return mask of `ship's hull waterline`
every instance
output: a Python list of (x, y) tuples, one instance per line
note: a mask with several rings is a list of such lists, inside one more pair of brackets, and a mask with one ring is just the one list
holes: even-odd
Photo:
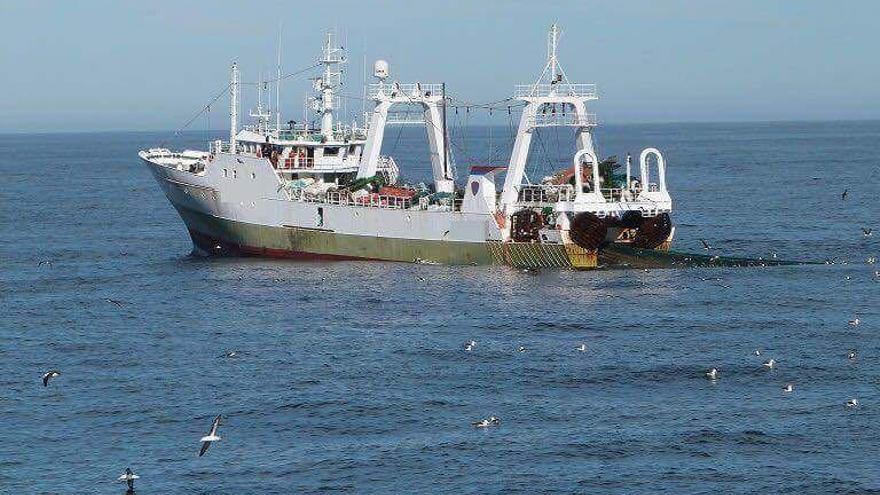
[(186, 224), (196, 249), (200, 254), (213, 255), (254, 256), (308, 260), (364, 260), (410, 262), (451, 265), (505, 265), (523, 268), (596, 268), (597, 254), (572, 245), (487, 241), (483, 242), (468, 242), (409, 239), (344, 234), (322, 229), (291, 226), (271, 226), (247, 223), (221, 218), (181, 207), (176, 208)]

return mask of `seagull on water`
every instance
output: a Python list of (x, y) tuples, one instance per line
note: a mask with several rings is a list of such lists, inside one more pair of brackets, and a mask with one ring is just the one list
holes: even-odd
[(870, 257), (868, 257), (866, 261), (868, 265), (869, 264), (875, 264), (876, 262), (876, 257), (872, 256)]
[(846, 407), (851, 408), (855, 408), (859, 406), (859, 404), (858, 399), (854, 398), (849, 400), (846, 403)]
[(860, 319), (857, 317), (853, 318), (855, 319), (849, 320), (848, 324), (851, 326), (855, 326), (853, 327), (860, 325)]
[(106, 302), (113, 304), (120, 308), (124, 307), (123, 306), (123, 302), (122, 301), (110, 298), (105, 298)]
[(232, 350), (226, 352), (221, 356), (228, 358), (234, 358), (238, 357), (238, 351)]
[(761, 351), (760, 349), (756, 349), (754, 352), (754, 355), (757, 356), (761, 356)]
[(775, 359), (772, 358), (764, 363), (763, 362), (763, 366), (769, 368), (767, 369), (772, 369), (776, 366), (776, 362)]
[(783, 392), (789, 393), (793, 391), (793, 384), (789, 383), (783, 387)]
[(847, 358), (850, 360), (854, 360), (857, 356), (857, 354), (855, 350), (851, 350), (847, 352)]
[(582, 352), (586, 352), (586, 345), (582, 343), (576, 349), (577, 351)]
[(44, 387), (47, 387), (51, 379), (57, 377), (61, 375), (60, 371), (56, 370), (52, 369), (54, 370), (49, 370), (49, 371), (42, 375), (42, 380)]
[(48, 259), (46, 259), (38, 262), (37, 266), (39, 267), (45, 264), (46, 266), (51, 267), (52, 265), (52, 261)]
[(473, 350), (476, 345), (476, 341), (472, 340), (471, 340), (467, 342), (466, 341), (464, 348), (465, 351), (469, 352)]
[(718, 372), (717, 368), (713, 367), (705, 373), (706, 377), (711, 380), (716, 380), (718, 376), (719, 372)]
[(521, 352), (521, 353), (526, 351), (526, 348), (524, 346), (520, 346), (517, 348), (517, 352)]
[(872, 236), (873, 230), (872, 228), (864, 228), (864, 227), (860, 230), (862, 230), (864, 237), (868, 237)]
[(125, 472), (116, 479), (121, 482), (126, 482), (128, 487), (129, 492), (133, 493), (134, 487), (134, 481), (140, 478), (130, 468), (126, 468)]
[(501, 420), (495, 416), (490, 416), (489, 418), (474, 422), (471, 423), (473, 427), (480, 428), (486, 428), (501, 425)]
[(199, 457), (203, 456), (213, 442), (221, 440), (221, 437), (217, 435), (217, 429), (221, 423), (221, 419), (222, 415), (218, 415), (214, 420), (211, 427), (209, 434), (201, 438), (202, 445), (199, 453)]

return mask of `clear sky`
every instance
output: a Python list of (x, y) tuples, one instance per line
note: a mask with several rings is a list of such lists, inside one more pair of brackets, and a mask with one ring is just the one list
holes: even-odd
[[(361, 95), (362, 57), (389, 59), (393, 74), (402, 80), (447, 82), (449, 93), (463, 99), (490, 101), (510, 96), (514, 84), (532, 81), (543, 65), (548, 24), (558, 21), (563, 31), (559, 56), (571, 80), (598, 83), (601, 99), (594, 107), (602, 121), (612, 123), (643, 122), (858, 119), (880, 119), (880, 41), (876, 24), (880, 14), (880, 0), (744, 0), (416, 1), (204, 1), (163, 0), (137, 2), (0, 0), (0, 131), (111, 130), (165, 130), (179, 127), (227, 83), (230, 61), (238, 60), (244, 81), (257, 80), (259, 70), (274, 71), (279, 22), (283, 27), (283, 72), (290, 72), (314, 63), (324, 30), (335, 27), (350, 53), (345, 94)], [(300, 120), (309, 84), (301, 78), (282, 85), (283, 118)], [(191, 127), (228, 127), (226, 98), (215, 105), (210, 120), (201, 118)], [(245, 104), (255, 99), (246, 91)]]

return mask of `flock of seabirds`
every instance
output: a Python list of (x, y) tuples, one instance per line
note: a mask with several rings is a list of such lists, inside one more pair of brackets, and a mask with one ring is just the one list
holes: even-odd
[[(213, 443), (222, 440), (217, 431), (222, 423), (222, 415), (217, 415), (212, 422), (209, 432), (199, 440), (201, 446), (198, 453), (199, 457), (203, 457)], [(116, 480), (127, 484), (127, 495), (134, 495), (134, 482), (141, 477), (135, 473), (128, 467)], [(493, 415), (470, 424), (476, 428), (491, 428), (501, 425), (501, 419)], [(53, 368), (42, 375), (42, 382), (45, 388), (49, 386), (50, 381), (60, 376), (62, 372)], [(717, 381), (720, 377), (721, 373), (717, 367), (712, 367), (705, 372), (706, 378), (713, 382)], [(777, 369), (778, 363), (773, 357), (761, 363), (768, 370)], [(477, 344), (476, 340), (468, 340), (463, 347), (464, 352), (471, 352), (476, 348)], [(844, 404), (846, 408), (858, 408), (860, 404), (857, 398), (850, 398)], [(789, 394), (794, 391), (794, 383), (785, 383), (782, 388), (783, 393)], [(846, 352), (846, 359), (853, 361), (857, 359), (857, 352), (854, 348)], [(104, 300), (120, 308), (124, 307), (124, 302), (116, 299), (108, 298)], [(861, 323), (861, 319), (857, 316), (847, 322), (851, 327), (858, 327)], [(238, 351), (233, 350), (225, 352), (222, 356), (228, 358), (235, 358), (239, 356)], [(861, 227), (864, 238), (870, 238), (873, 234), (873, 229)], [(707, 252), (715, 249), (704, 239), (700, 239), (701, 244)], [(587, 345), (582, 343), (574, 349), (579, 352), (587, 352)], [(866, 259), (867, 264), (872, 265), (876, 263), (876, 256), (871, 256)], [(841, 200), (846, 201), (849, 193), (847, 188), (841, 195)], [(51, 266), (51, 260), (42, 260), (37, 264)], [(880, 270), (874, 270), (874, 277), (880, 280)], [(526, 352), (525, 346), (518, 346), (516, 352)], [(760, 357), (763, 352), (759, 349), (755, 349), (754, 355)], [(832, 260), (826, 260), (826, 264), (834, 264)], [(847, 281), (852, 278), (847, 276)], [(418, 278), (423, 281), (423, 277)]]

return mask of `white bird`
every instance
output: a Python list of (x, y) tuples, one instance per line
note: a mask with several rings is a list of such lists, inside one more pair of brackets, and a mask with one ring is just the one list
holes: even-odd
[(868, 257), (866, 261), (869, 264), (875, 264), (876, 262), (876, 257), (872, 256), (870, 257)]
[(849, 400), (846, 403), (846, 407), (851, 408), (855, 408), (859, 406), (859, 404), (858, 399), (854, 398)]
[(769, 368), (767, 369), (771, 369), (775, 367), (776, 365), (776, 363), (775, 359), (772, 358), (764, 363), (763, 362), (763, 366)]
[(468, 352), (472, 351), (476, 345), (476, 341), (472, 340), (471, 340), (465, 343), (464, 350)]
[(47, 387), (50, 380), (51, 379), (57, 377), (61, 375), (60, 371), (56, 370), (51, 370), (42, 375), (42, 380), (44, 387)]
[(586, 345), (582, 343), (575, 349), (580, 352), (584, 352), (587, 350)]
[(757, 349), (754, 351), (754, 355), (757, 356), (761, 356), (761, 352), (760, 349)]
[(863, 226), (862, 230), (864, 237), (868, 237), (872, 236), (873, 230), (874, 229), (868, 228), (864, 228)]
[(857, 355), (855, 350), (849, 350), (847, 354), (847, 358), (850, 360), (854, 360), (855, 359)]
[(517, 352), (521, 352), (521, 353), (526, 351), (526, 348), (524, 346), (520, 346), (517, 348)]
[(789, 393), (793, 391), (793, 384), (789, 383), (790, 384), (786, 384), (783, 388), (783, 391)]
[(134, 473), (130, 468), (126, 468), (125, 472), (117, 478), (117, 481), (126, 482), (130, 492), (133, 492), (134, 484), (135, 480), (139, 479), (139, 476)]
[(222, 415), (218, 415), (214, 420), (211, 427), (209, 434), (201, 438), (202, 446), (199, 453), (199, 457), (203, 456), (206, 452), (211, 444), (212, 443), (221, 440), (221, 437), (217, 435), (217, 429), (221, 423), (221, 419)]
[(857, 317), (853, 318), (855, 319), (849, 320), (848, 324), (851, 326), (856, 326), (860, 325), (860, 319)]
[(232, 350), (225, 352), (223, 356), (223, 357), (230, 358), (234, 358), (238, 357), (238, 351)]
[(500, 419), (494, 416), (490, 416), (489, 418), (481, 420), (476, 422), (472, 422), (472, 426), (479, 428), (486, 428), (500, 425), (501, 422)]
[(718, 376), (719, 372), (718, 372), (717, 368), (713, 367), (705, 373), (706, 377), (710, 379), (711, 380), (716, 380)]

